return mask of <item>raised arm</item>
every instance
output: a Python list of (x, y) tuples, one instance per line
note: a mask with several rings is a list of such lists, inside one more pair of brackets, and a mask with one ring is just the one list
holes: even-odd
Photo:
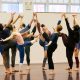
[(67, 18), (65, 13), (62, 14), (62, 15), (65, 19), (66, 25), (69, 33), (71, 33), (72, 29), (71, 30), (70, 25)]
[(33, 22), (33, 20), (34, 22), (33, 17), (27, 26), (23, 23), (22, 22), (22, 26), (25, 25), (24, 29), (20, 30), (20, 33), (23, 33), (29, 30), (30, 29)]
[(73, 16), (73, 26), (77, 25), (76, 16), (76, 14), (71, 15)]
[(21, 16), (19, 14), (16, 19), (11, 23), (12, 25), (16, 23), (17, 21)]
[(8, 26), (13, 22), (13, 20), (15, 13), (11, 13), (11, 17), (7, 24), (5, 25)]

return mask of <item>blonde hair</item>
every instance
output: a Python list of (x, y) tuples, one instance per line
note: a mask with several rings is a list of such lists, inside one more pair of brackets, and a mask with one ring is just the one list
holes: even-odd
[(63, 29), (61, 25), (57, 25), (57, 30), (58, 32), (62, 30)]

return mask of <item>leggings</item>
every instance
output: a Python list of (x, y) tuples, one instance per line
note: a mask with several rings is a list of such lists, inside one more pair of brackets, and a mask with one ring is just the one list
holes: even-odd
[(52, 58), (53, 53), (56, 49), (57, 48), (57, 44), (53, 44), (53, 42), (48, 48), (47, 53), (48, 59), (48, 63), (49, 69), (54, 69), (54, 64)]
[[(11, 66), (14, 67), (15, 67), (15, 63), (16, 51), (16, 42), (12, 40), (10, 40), (6, 43), (2, 45), (5, 46), (5, 49), (2, 50), (5, 50), (1, 52), (3, 59), (3, 63), (5, 67), (6, 68), (10, 68), (10, 59), (9, 50), (11, 47), (11, 54), (12, 52), (11, 61)], [(3, 46), (3, 48), (4, 48), (4, 47)]]
[[(44, 49), (44, 51), (47, 51), (48, 50), (48, 46), (45, 46), (49, 43), (46, 41), (43, 42), (40, 38), (39, 43)], [(47, 57), (44, 57), (42, 67), (46, 67), (45, 66), (47, 60)]]
[(66, 48), (66, 55), (68, 62), (70, 69), (72, 69), (73, 65), (73, 54), (74, 48)]
[(76, 68), (79, 68), (79, 58), (77, 57), (75, 57), (76, 63)]
[(18, 51), (19, 49), (20, 59), (20, 63), (23, 63), (24, 59), (24, 47), (32, 44), (31, 43), (30, 41), (25, 41), (23, 45), (18, 45), (17, 43)]

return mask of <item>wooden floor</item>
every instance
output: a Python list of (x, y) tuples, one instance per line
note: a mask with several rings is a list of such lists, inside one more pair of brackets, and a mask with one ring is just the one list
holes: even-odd
[[(41, 64), (32, 64), (31, 67), (30, 71), (26, 69), (26, 65), (22, 66), (25, 67), (23, 69), (26, 74), (24, 75), (23, 75), (18, 72), (11, 74), (7, 74), (3, 71), (6, 71), (4, 70), (4, 66), (0, 66), (0, 80), (80, 80), (79, 75), (80, 77), (79, 71), (80, 73), (80, 69), (78, 72), (74, 71), (73, 71), (72, 75), (71, 73), (67, 73), (69, 72), (65, 70), (67, 66), (67, 64), (55, 64), (55, 74), (53, 75), (49, 75), (48, 70), (44, 71), (42, 69)], [(16, 65), (16, 69), (18, 69), (18, 65)]]

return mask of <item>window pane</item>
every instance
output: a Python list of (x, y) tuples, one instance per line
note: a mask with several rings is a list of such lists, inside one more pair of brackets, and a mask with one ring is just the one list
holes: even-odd
[(68, 3), (70, 1), (68, 0), (64, 0), (64, 3)]
[(41, 2), (41, 0), (36, 0), (36, 2)]
[(21, 0), (3, 0), (1, 1), (10, 2), (19, 2)]
[(23, 12), (23, 4), (19, 4), (19, 12)]
[(31, 0), (34, 2), (36, 2), (36, 0)]
[(70, 1), (68, 0), (58, 0), (58, 3), (68, 3)]
[(58, 3), (64, 3), (64, 0), (58, 0)]
[(66, 12), (66, 5), (49, 5), (49, 12)]
[(35, 12), (44, 12), (44, 5), (42, 4), (35, 4), (33, 10)]
[(23, 10), (23, 8), (22, 4), (2, 4), (2, 11), (9, 12), (22, 12)]
[(48, 0), (49, 3), (53, 3), (53, 0)]
[(41, 0), (41, 2), (46, 2), (46, 0)]
[(57, 3), (58, 1), (57, 0), (53, 0), (53, 3)]
[(78, 5), (71, 5), (71, 12), (80, 12), (80, 6)]
[(71, 0), (71, 3), (79, 3), (79, 0)]

